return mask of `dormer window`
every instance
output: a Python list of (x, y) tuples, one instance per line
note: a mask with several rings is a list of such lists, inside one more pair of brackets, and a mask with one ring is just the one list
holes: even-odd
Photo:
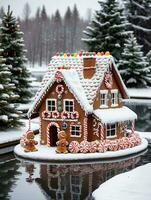
[(47, 111), (51, 111), (51, 112), (56, 110), (56, 99), (47, 99), (46, 102), (46, 109)]
[(111, 90), (111, 100), (112, 106), (117, 106), (118, 104), (118, 90), (116, 88), (115, 90)]
[(64, 102), (64, 111), (69, 112), (73, 112), (74, 110), (74, 100), (72, 99), (65, 99)]
[(100, 90), (100, 107), (105, 108), (103, 107), (108, 107), (107, 94), (108, 96), (108, 90)]

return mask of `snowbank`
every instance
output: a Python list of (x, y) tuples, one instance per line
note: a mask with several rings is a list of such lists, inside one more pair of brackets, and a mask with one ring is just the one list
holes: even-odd
[(34, 160), (49, 161), (76, 161), (88, 160), (103, 159), (116, 158), (130, 155), (136, 153), (140, 152), (147, 148), (148, 144), (147, 140), (146, 139), (142, 139), (142, 141), (141, 145), (131, 148), (123, 150), (120, 150), (115, 152), (111, 151), (103, 153), (85, 153), (87, 154), (82, 153), (72, 154), (73, 153), (63, 154), (57, 154), (55, 151), (56, 148), (54, 147), (48, 147), (45, 145), (37, 145), (38, 151), (36, 152), (25, 153), (23, 149), (20, 145), (17, 145), (14, 150), (15, 153), (19, 156), (25, 158)]
[[(3, 131), (0, 131), (0, 145), (6, 143), (15, 141), (19, 140), (22, 135), (28, 130), (28, 120), (23, 120), (21, 121), (25, 124), (22, 127), (18, 128), (11, 129)], [(36, 118), (32, 120), (31, 124), (32, 130), (38, 130), (39, 128), (39, 120), (40, 119)]]
[(116, 176), (107, 181), (101, 185), (98, 189), (93, 192), (93, 196), (95, 199), (96, 200), (127, 200), (150, 200), (151, 198), (151, 192), (150, 188), (151, 184), (151, 177), (150, 173), (151, 169), (151, 163), (145, 165), (144, 166), (138, 167), (130, 171)]
[(138, 132), (138, 133), (140, 136), (141, 137), (148, 139), (150, 142), (151, 140), (151, 132)]
[(135, 97), (142, 98), (151, 98), (151, 87), (149, 88), (130, 88), (129, 87), (128, 92), (130, 96), (130, 97), (134, 97), (137, 98)]

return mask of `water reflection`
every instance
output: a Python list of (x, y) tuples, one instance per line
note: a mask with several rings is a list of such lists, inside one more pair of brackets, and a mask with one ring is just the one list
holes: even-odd
[(125, 103), (126, 105), (127, 106), (135, 112), (137, 113), (138, 117), (138, 119), (136, 121), (136, 129), (139, 131), (151, 132), (151, 103), (139, 103), (133, 102), (135, 103), (129, 102), (131, 103), (127, 102)]
[(0, 199), (5, 200), (9, 200), (10, 198), (10, 192), (12, 192), (15, 186), (17, 181), (20, 174), (18, 171), (19, 165), (20, 162), (16, 159), (14, 157), (12, 154), (10, 154), (3, 157), (2, 155), (0, 158)]
[(65, 200), (69, 200), (92, 199), (91, 195), (94, 190), (101, 184), (110, 178), (116, 175), (130, 170), (136, 167), (142, 157), (138, 156), (127, 159), (114, 162), (114, 161), (102, 163), (82, 164), (75, 164), (69, 165), (57, 164), (53, 165), (49, 164), (37, 164), (40, 166), (39, 171), (39, 178), (33, 178), (34, 172), (36, 170), (37, 162), (36, 164), (25, 161), (22, 161), (22, 166), (24, 167), (27, 174), (25, 181), (31, 183), (36, 182), (46, 199)]

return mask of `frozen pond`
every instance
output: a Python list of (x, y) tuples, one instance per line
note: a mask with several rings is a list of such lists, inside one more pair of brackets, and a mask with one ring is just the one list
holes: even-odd
[(125, 158), (125, 159), (100, 162), (86, 163), (82, 164), (78, 163), (70, 165), (61, 164), (39, 163), (30, 162), (25, 160), (19, 160), (11, 154), (1, 157), (0, 166), (0, 199), (5, 200), (5, 199), (18, 200), (34, 200), (32, 199), (41, 200), (51, 199), (58, 200), (64, 199), (69, 200), (76, 200), (91, 199), (91, 195), (94, 190), (102, 183), (114, 176), (120, 173), (128, 171), (134, 168), (139, 165), (150, 162), (151, 159), (149, 151), (151, 150), (151, 146), (148, 152), (140, 155), (136, 155), (132, 157)]

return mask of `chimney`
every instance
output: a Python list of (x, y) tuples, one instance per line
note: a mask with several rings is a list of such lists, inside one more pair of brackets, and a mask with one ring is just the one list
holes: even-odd
[(83, 70), (83, 74), (85, 79), (91, 79), (95, 73), (96, 69), (96, 58), (89, 57), (91, 58), (83, 58), (84, 67)]

